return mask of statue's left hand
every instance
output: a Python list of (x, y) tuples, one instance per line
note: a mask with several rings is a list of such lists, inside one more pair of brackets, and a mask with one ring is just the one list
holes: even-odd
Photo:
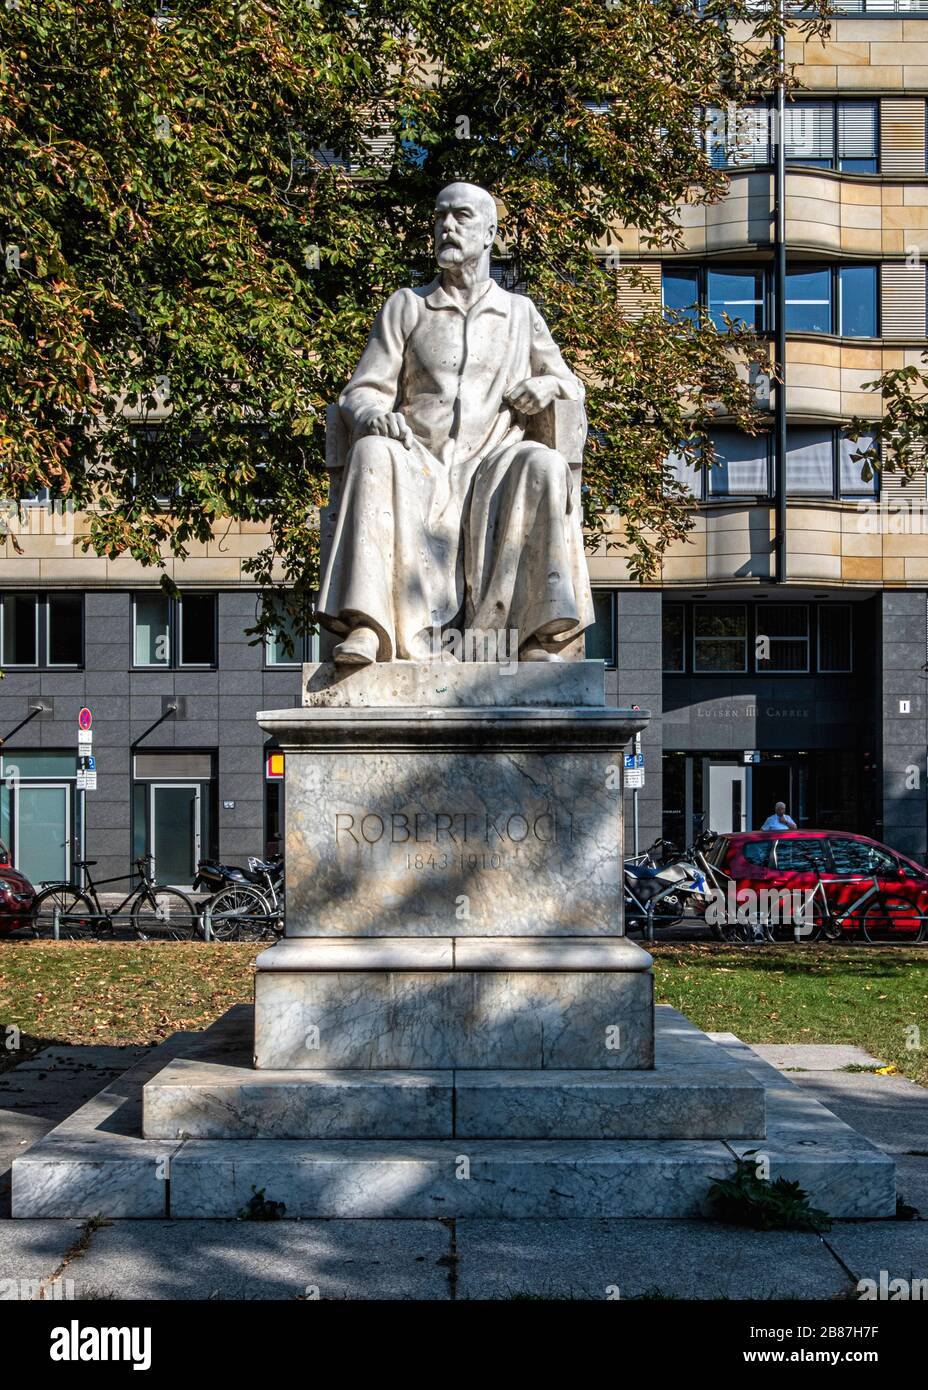
[(545, 409), (560, 393), (560, 384), (556, 378), (550, 375), (524, 379), (508, 393), (507, 400), (511, 407), (525, 415), (534, 415)]

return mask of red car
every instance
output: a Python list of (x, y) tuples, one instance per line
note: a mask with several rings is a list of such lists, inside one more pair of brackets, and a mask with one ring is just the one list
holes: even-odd
[[(836, 831), (793, 830), (720, 835), (705, 855), (709, 865), (720, 872), (718, 885), (728, 900), (772, 903), (784, 890), (793, 894), (792, 904), (804, 901), (811, 905), (812, 920), (830, 936), (857, 936), (870, 940), (889, 939), (911, 943), (924, 936), (928, 902), (928, 869), (908, 857), (864, 836)], [(782, 913), (775, 934), (781, 937), (793, 936), (793, 925)]]
[(9, 852), (4, 844), (0, 841), (0, 936), (7, 935), (20, 928), (32, 928), (32, 909), (36, 891), (29, 880), (21, 873), (12, 867)]

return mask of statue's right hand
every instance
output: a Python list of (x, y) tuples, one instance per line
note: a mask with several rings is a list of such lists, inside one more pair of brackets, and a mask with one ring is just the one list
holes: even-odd
[(364, 423), (364, 433), (394, 439), (400, 442), (408, 449), (412, 447), (414, 440), (412, 432), (403, 415), (399, 412), (388, 412), (373, 416)]

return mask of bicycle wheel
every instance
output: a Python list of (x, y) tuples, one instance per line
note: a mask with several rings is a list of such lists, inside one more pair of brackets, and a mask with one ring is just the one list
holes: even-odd
[(923, 924), (916, 908), (908, 901), (896, 898), (876, 899), (867, 907), (862, 920), (863, 939), (870, 944), (916, 944), (922, 938)]
[(762, 927), (766, 939), (773, 943), (813, 944), (823, 939), (836, 940), (841, 936), (840, 928), (834, 928), (834, 919), (816, 905), (809, 913), (797, 917), (795, 921), (781, 921), (768, 919), (763, 922)]
[(175, 940), (188, 940), (199, 934), (200, 929), (198, 913), (193, 902), (180, 890), (172, 888), (151, 887), (141, 891), (134, 901), (130, 914), (133, 930), (140, 939), (163, 938)]
[[(66, 939), (86, 939), (100, 933), (108, 925), (95, 918), (95, 907), (85, 893), (75, 885), (55, 884), (43, 890), (34, 899), (32, 913), (33, 929), (37, 935), (52, 936), (56, 907), (60, 912), (60, 936)], [(80, 914), (87, 914), (85, 919)]]
[(262, 936), (270, 918), (268, 903), (258, 889), (247, 885), (233, 885), (219, 891), (209, 901), (212, 937), (217, 940), (257, 940)]
[(740, 921), (736, 918), (719, 924), (718, 929), (722, 941), (731, 944), (754, 944), (758, 937), (754, 922), (750, 921)]

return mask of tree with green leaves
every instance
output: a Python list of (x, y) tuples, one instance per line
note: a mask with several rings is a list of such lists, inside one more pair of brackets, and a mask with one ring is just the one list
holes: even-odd
[(273, 622), (280, 599), (299, 612), (318, 579), (314, 510), (325, 499), (324, 412), (351, 373), (377, 307), (396, 287), (431, 279), (431, 205), (439, 188), (458, 177), (491, 189), (504, 212), (499, 250), (506, 276), (539, 304), (568, 360), (587, 380), (591, 431), (584, 468), (585, 521), (594, 544), (616, 509), (634, 519), (625, 542), (634, 574), (651, 576), (662, 551), (689, 527), (689, 511), (665, 461), (675, 448), (698, 460), (719, 413), (749, 431), (759, 423), (743, 364), (758, 347), (734, 328), (654, 310), (629, 318), (618, 290), (637, 274), (621, 257), (620, 228), (637, 227), (644, 246), (679, 246), (678, 203), (717, 201), (728, 184), (699, 135), (699, 112), (755, 99), (772, 87), (777, 10), (735, 0), (396, 0), (168, 0), (3, 0), (0, 4), (0, 470), (4, 495), (19, 499), (45, 487), (91, 514), (91, 548), (158, 566), (164, 551), (181, 557), (225, 518), (266, 523), (269, 543), (250, 568), (269, 600), (262, 623)]

